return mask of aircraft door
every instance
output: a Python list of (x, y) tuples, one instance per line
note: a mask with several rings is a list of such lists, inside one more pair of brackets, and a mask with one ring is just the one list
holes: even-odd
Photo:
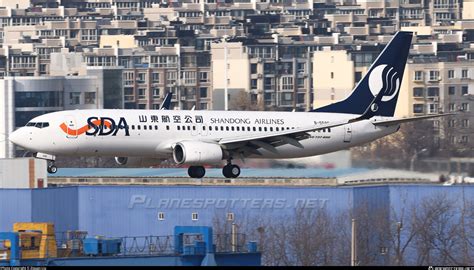
[(344, 140), (342, 140), (346, 143), (350, 143), (352, 138), (352, 129), (351, 124), (347, 124), (343, 126), (344, 128)]
[(77, 130), (77, 128), (75, 120), (73, 116), (66, 116), (65, 119), (67, 133), (66, 136), (67, 138), (74, 139), (78, 137)]

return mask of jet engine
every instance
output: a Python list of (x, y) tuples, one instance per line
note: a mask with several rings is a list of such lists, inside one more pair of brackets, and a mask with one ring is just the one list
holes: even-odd
[(119, 165), (126, 165), (128, 161), (128, 158), (126, 157), (115, 157), (115, 162)]
[(162, 161), (163, 163), (163, 159), (153, 158), (132, 157), (115, 157), (115, 162), (119, 165), (126, 167), (147, 167), (159, 165)]
[(211, 164), (219, 164), (224, 157), (222, 149), (219, 144), (210, 143), (195, 141), (185, 141), (177, 143), (174, 147), (173, 152), (173, 157), (174, 161), (178, 164), (196, 165)]

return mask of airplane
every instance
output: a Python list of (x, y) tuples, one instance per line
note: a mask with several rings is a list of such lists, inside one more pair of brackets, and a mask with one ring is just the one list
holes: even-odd
[(106, 109), (61, 111), (45, 114), (34, 118), (24, 126), (13, 132), (9, 137), (11, 142), (35, 153), (35, 157), (48, 160), (48, 173), (58, 172), (55, 163), (56, 155), (83, 156), (114, 156), (117, 163), (123, 165), (132, 158), (163, 160), (172, 158), (176, 164), (188, 166), (188, 175), (193, 178), (201, 178), (205, 176), (205, 165), (223, 165), (222, 173), (227, 178), (237, 178), (240, 174), (242, 169), (231, 161), (256, 158), (281, 159), (312, 156), (337, 151), (370, 142), (398, 131), (401, 123), (448, 115), (444, 114), (395, 119), (394, 114), (412, 37), (412, 32), (398, 31), (371, 66), (365, 76), (345, 99), (307, 112), (244, 111), (154, 110), (134, 110)]

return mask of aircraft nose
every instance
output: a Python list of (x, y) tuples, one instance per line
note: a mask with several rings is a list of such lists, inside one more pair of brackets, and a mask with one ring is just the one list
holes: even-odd
[(9, 140), (16, 145), (23, 146), (25, 143), (25, 139), (26, 137), (24, 135), (24, 130), (23, 130), (20, 128), (9, 135)]

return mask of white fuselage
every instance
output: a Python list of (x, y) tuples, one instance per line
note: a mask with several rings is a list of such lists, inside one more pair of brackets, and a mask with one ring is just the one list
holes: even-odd
[[(356, 117), (357, 115), (328, 113), (300, 112), (228, 111), (192, 111), (152, 110), (76, 110), (50, 113), (32, 119), (29, 123), (49, 123), (44, 127), (26, 126), (17, 130), (10, 138), (14, 143), (34, 152), (38, 152), (54, 155), (87, 156), (107, 156), (171, 158), (173, 145), (182, 141), (199, 141), (217, 143), (223, 138), (232, 138), (254, 134), (263, 134), (296, 128), (327, 124)], [(277, 153), (268, 151), (262, 148), (256, 149), (261, 155), (253, 155), (249, 158), (293, 158), (317, 155), (336, 151), (369, 142), (397, 131), (398, 125), (386, 127), (374, 126), (369, 119), (320, 131), (309, 132), (311, 137), (300, 141), (302, 148), (287, 144), (276, 147)]]

